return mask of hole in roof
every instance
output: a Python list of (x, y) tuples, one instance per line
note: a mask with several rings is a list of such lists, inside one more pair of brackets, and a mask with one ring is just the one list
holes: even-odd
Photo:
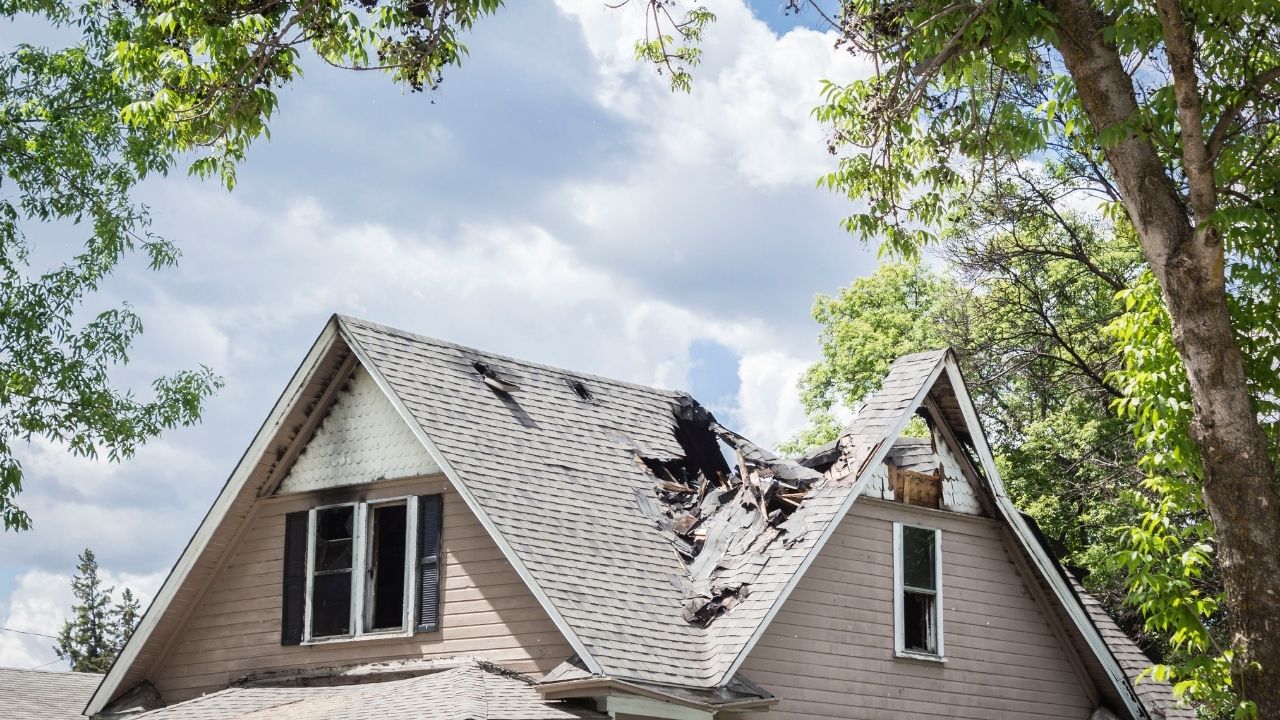
[(568, 384), (574, 391), (580, 399), (588, 402), (595, 403), (596, 398), (587, 386), (581, 380), (571, 379)]
[(516, 384), (502, 378), (487, 364), (479, 361), (473, 361), (472, 366), (480, 376), (484, 383), (497, 393), (506, 394), (519, 391), (520, 387)]

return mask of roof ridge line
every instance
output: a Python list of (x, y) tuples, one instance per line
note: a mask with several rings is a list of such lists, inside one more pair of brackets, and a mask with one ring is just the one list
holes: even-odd
[(505, 354), (441, 339), (352, 316), (335, 313), (334, 317), (342, 324), (357, 324), (376, 331), (399, 336), (405, 339), (433, 344), (480, 355), (514, 364), (572, 376), (579, 379), (599, 381), (650, 392), (668, 394), (674, 396), (691, 394), (685, 390), (666, 388), (625, 380), (536, 361), (521, 359)]

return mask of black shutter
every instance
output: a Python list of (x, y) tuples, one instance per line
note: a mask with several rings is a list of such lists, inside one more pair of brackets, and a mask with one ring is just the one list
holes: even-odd
[(306, 554), (308, 527), (308, 511), (300, 511), (287, 514), (285, 520), (285, 533), (283, 563), (283, 576), (281, 630), (281, 645), (298, 645), (302, 641), (305, 611), (306, 569)]
[(439, 575), (442, 517), (442, 495), (437, 494), (419, 497), (419, 578), (418, 607), (416, 632), (433, 632), (439, 629), (440, 590)]

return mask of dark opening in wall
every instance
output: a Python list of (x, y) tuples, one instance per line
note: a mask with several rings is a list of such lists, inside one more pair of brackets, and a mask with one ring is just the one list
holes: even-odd
[(407, 513), (405, 504), (373, 506), (370, 513), (370, 572), (369, 584), (372, 595), (369, 630), (402, 628), (404, 624)]
[(314, 576), (312, 594), (312, 637), (347, 635), (351, 630), (350, 623), (352, 586), (351, 581), (353, 553), (353, 506), (348, 505), (322, 509), (316, 512)]

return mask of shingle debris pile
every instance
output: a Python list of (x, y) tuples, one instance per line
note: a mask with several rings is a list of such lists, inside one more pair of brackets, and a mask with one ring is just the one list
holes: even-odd
[[(652, 474), (657, 503), (646, 490), (637, 490), (637, 503), (667, 534), (688, 575), (672, 580), (685, 593), (684, 620), (705, 627), (746, 597), (768, 558), (763, 552), (776, 540), (788, 544), (800, 538), (805, 515), (800, 510), (807, 493), (823, 475), (789, 460), (779, 458), (719, 424), (710, 411), (685, 394), (673, 402), (676, 435), (684, 456), (670, 457), (637, 450), (637, 460)], [(732, 452), (735, 462), (731, 466), (721, 451)]]

